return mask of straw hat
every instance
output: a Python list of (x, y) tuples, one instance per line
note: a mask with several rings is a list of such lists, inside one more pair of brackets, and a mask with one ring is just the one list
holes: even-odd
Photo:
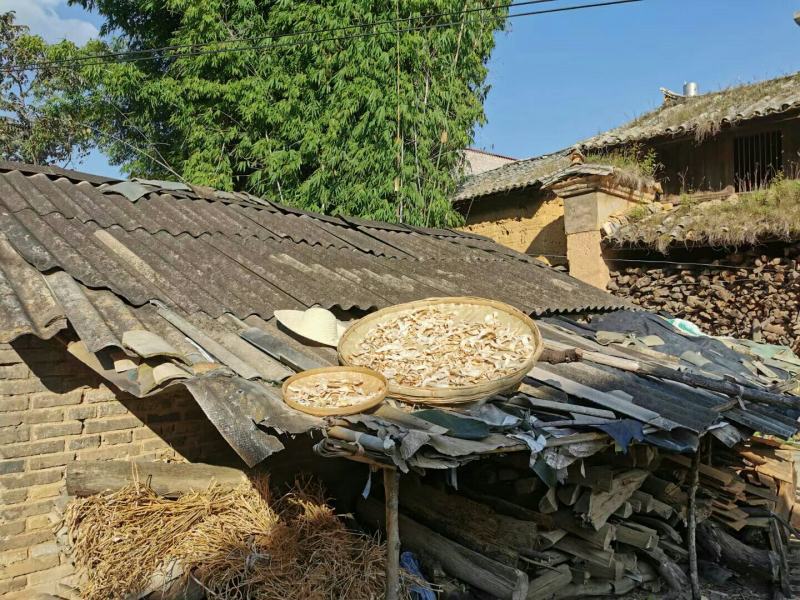
[(337, 320), (332, 312), (319, 306), (315, 306), (304, 311), (298, 310), (274, 310), (274, 316), (280, 324), (294, 333), (306, 339), (326, 345), (337, 347), (339, 339), (347, 328)]

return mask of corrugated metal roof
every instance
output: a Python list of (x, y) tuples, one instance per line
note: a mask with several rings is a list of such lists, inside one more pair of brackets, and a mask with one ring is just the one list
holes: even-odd
[(678, 137), (686, 135), (694, 135), (700, 137), (703, 133), (715, 131), (726, 125), (735, 125), (745, 121), (800, 109), (800, 72), (789, 76), (733, 87), (720, 91), (681, 99), (676, 102), (670, 102), (619, 127), (585, 140), (579, 146), (588, 149), (593, 149), (646, 140), (658, 137)]
[[(80, 179), (81, 175), (60, 170), (45, 172), (22, 165), (7, 164), (0, 171), (0, 228), (10, 248), (40, 271), (62, 270), (87, 287), (109, 289), (135, 307), (156, 300), (190, 315), (200, 311), (214, 318), (229, 312), (242, 319), (254, 314), (268, 320), (276, 308), (300, 308), (317, 304), (330, 308), (363, 311), (434, 294), (484, 295), (508, 302), (532, 314), (611, 309), (626, 306), (625, 302), (480, 237), (447, 230), (422, 230), (401, 225), (319, 216), (238, 195), (203, 190), (202, 195), (180, 186), (159, 187), (158, 182), (135, 182), (134, 190)], [(30, 332), (41, 330), (42, 324), (30, 324)], [(19, 314), (9, 316), (9, 322), (21, 322)]]
[[(70, 324), (76, 336), (66, 338), (69, 351), (119, 388), (143, 397), (175, 384), (185, 385), (231, 446), (251, 466), (283, 446), (280, 441), (257, 423), (291, 435), (324, 426), (321, 421), (286, 408), (274, 384), (292, 372), (249, 335), (293, 353), (307, 366), (336, 363), (333, 349), (307, 347), (279, 329), (272, 318), (274, 309), (320, 306), (357, 312), (437, 295), (471, 295), (500, 299), (534, 315), (624, 308), (625, 302), (479, 236), (457, 232), (316, 216), (249, 197), (145, 181), (126, 187), (79, 179), (79, 174), (6, 165), (0, 169), (0, 342), (29, 333), (48, 339)], [(670, 419), (685, 428), (701, 431), (714, 419), (707, 406), (685, 407), (685, 400), (653, 382), (612, 370), (584, 378), (586, 368), (570, 365), (553, 367), (599, 388), (623, 387), (636, 394), (640, 405), (655, 409), (669, 400)]]

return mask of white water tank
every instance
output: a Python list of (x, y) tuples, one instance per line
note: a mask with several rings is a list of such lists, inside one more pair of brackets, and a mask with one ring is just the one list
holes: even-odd
[(683, 95), (687, 97), (692, 97), (698, 95), (698, 84), (695, 82), (685, 82), (683, 86)]

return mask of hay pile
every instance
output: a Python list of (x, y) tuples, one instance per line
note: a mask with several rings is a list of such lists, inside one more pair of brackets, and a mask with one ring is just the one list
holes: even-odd
[(187, 577), (192, 577), (205, 588), (209, 599), (295, 600), (373, 599), (382, 597), (385, 589), (384, 574), (386, 547), (375, 539), (347, 530), (326, 502), (321, 487), (307, 482), (296, 484), (290, 493), (271, 502), (266, 481), (262, 480), (228, 491), (215, 486), (204, 492), (187, 494), (175, 500), (164, 499), (144, 485), (134, 484), (109, 495), (99, 495), (77, 500), (69, 506), (65, 515), (74, 561), (82, 576), (81, 595), (87, 600), (120, 598), (145, 589), (154, 573), (162, 572), (177, 561)]

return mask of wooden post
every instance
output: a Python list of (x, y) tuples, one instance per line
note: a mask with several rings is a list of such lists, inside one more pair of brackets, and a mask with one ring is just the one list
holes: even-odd
[(690, 475), (689, 504), (688, 527), (688, 541), (689, 563), (690, 578), (692, 595), (693, 600), (701, 600), (701, 594), (699, 582), (696, 546), (696, 494), (699, 483), (700, 445), (698, 443), (698, 448), (692, 459)]
[(400, 594), (400, 553), (401, 547), (399, 533), (399, 500), (400, 474), (398, 470), (383, 468), (383, 475), (385, 498), (387, 548), (386, 575), (386, 585), (385, 600), (399, 600)]

